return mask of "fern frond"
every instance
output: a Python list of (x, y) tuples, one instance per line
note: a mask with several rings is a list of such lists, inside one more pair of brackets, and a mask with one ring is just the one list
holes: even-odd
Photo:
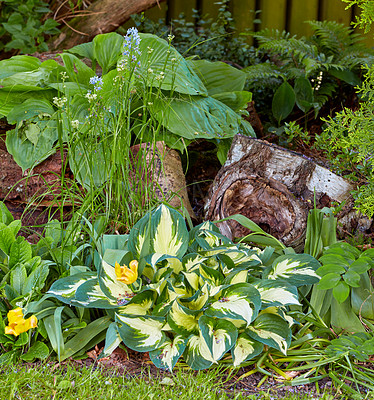
[(257, 64), (249, 66), (241, 70), (242, 71), (246, 73), (249, 81), (253, 81), (261, 79), (276, 78), (281, 76), (282, 74), (280, 68), (275, 65), (268, 62), (264, 62), (266, 63)]

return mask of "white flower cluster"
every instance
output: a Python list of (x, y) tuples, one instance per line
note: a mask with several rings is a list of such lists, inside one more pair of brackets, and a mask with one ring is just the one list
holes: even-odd
[(96, 100), (97, 98), (97, 94), (95, 93), (93, 93), (90, 91), (89, 90), (85, 96), (88, 100), (90, 103)]
[[(316, 85), (313, 89), (313, 90), (318, 91), (320, 89), (323, 77), (323, 73), (324, 72), (320, 71), (316, 79)], [(315, 81), (314, 79), (311, 79), (311, 82), (314, 83)]]
[(62, 98), (56, 97), (54, 97), (53, 100), (53, 102), (57, 107), (62, 108), (63, 108), (66, 102), (67, 102), (67, 98), (65, 97), (60, 97)]
[(71, 125), (73, 129), (77, 129), (79, 128), (79, 124), (80, 124), (79, 120), (72, 120), (71, 123)]

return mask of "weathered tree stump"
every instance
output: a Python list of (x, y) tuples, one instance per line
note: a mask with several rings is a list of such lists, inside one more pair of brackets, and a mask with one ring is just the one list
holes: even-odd
[[(352, 208), (350, 193), (354, 188), (352, 184), (306, 157), (264, 141), (240, 135), (237, 135), (234, 139), (226, 162), (217, 175), (210, 189), (205, 207), (206, 219), (217, 220), (239, 213), (246, 216), (258, 224), (263, 229), (282, 241), (285, 245), (301, 249), (304, 241), (308, 212), (313, 206), (315, 194), (317, 207), (330, 206), (332, 201), (340, 203), (347, 200), (347, 206), (351, 210), (346, 210), (343, 222), (351, 227), (353, 219), (356, 229), (359, 222), (368, 225), (368, 220), (359, 215)], [(225, 221), (219, 224), (220, 231), (230, 238), (243, 236), (251, 232), (234, 221)]]

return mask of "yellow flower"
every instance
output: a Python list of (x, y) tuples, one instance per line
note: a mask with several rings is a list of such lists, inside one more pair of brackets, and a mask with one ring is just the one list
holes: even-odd
[(117, 280), (124, 283), (128, 285), (131, 284), (137, 280), (138, 274), (137, 269), (138, 271), (138, 261), (134, 260), (132, 260), (129, 265), (129, 268), (125, 265), (121, 266), (116, 261), (115, 266), (115, 272)]
[(37, 318), (34, 314), (26, 320), (23, 317), (23, 313), (21, 308), (16, 308), (16, 309), (9, 311), (7, 315), (8, 317), (8, 326), (5, 327), (5, 334), (9, 334), (17, 336), (21, 333), (28, 331), (29, 329), (37, 327)]

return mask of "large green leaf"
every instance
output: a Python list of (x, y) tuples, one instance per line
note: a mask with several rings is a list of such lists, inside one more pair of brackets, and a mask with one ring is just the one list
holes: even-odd
[(186, 347), (187, 339), (181, 336), (177, 336), (172, 340), (166, 338), (165, 342), (157, 349), (150, 352), (149, 354), (150, 358), (157, 368), (168, 369), (171, 373), (178, 360), (183, 353)]
[(123, 298), (122, 301), (119, 298), (118, 302), (120, 306), (120, 313), (128, 315), (146, 315), (153, 306), (157, 298), (157, 292), (152, 289), (146, 289), (139, 293), (138, 293), (133, 297), (129, 299)]
[(227, 318), (235, 320), (244, 320), (248, 326), (257, 316), (261, 306), (261, 299), (260, 294), (255, 287), (248, 283), (237, 283), (239, 284), (231, 285), (223, 290), (218, 301), (212, 303), (210, 307), (206, 310), (205, 315), (218, 318)]
[[(191, 95), (207, 95), (207, 91), (202, 82), (183, 57), (165, 40), (154, 35), (148, 34), (140, 34), (141, 41), (139, 47), (141, 54), (139, 57), (143, 74), (146, 78), (147, 85), (155, 87), (160, 87), (164, 90), (171, 90), (175, 92)], [(164, 78), (160, 80), (156, 79), (162, 71)], [(148, 72), (150, 68), (153, 72)]]
[(219, 93), (235, 91), (242, 91), (244, 87), (247, 75), (238, 69), (231, 66), (226, 63), (217, 61), (213, 62), (205, 60), (191, 60), (190, 63), (195, 71), (202, 81), (208, 91), (208, 95), (211, 96)]
[(229, 92), (218, 93), (211, 96), (215, 99), (223, 103), (229, 107), (236, 112), (241, 112), (239, 111), (247, 108), (248, 104), (252, 99), (252, 93), (247, 91), (231, 91)]
[(49, 267), (48, 262), (44, 261), (37, 267), (37, 268), (33, 270), (31, 274), (28, 276), (23, 285), (22, 292), (23, 295), (27, 295), (29, 293), (33, 290), (39, 290), (43, 288), (49, 273)]
[(94, 48), (93, 53), (94, 57), (98, 62), (102, 68), (104, 74), (106, 74), (112, 67), (116, 66), (118, 60), (121, 55), (121, 52), (123, 48), (124, 40), (122, 36), (114, 32), (109, 33), (96, 35), (93, 41)]
[(11, 271), (10, 279), (10, 283), (11, 287), (18, 293), (21, 294), (23, 285), (27, 277), (26, 269), (25, 268), (23, 264), (19, 265)]
[(161, 317), (145, 316), (121, 315), (123, 314), (116, 313), (115, 319), (118, 327), (118, 331), (122, 339), (126, 346), (133, 350), (141, 352), (146, 352), (155, 350), (161, 346), (166, 339), (166, 335), (162, 330), (165, 324), (165, 320)]
[(314, 98), (313, 89), (309, 80), (305, 77), (301, 76), (296, 79), (294, 86), (295, 98), (297, 106), (306, 114), (312, 106)]
[(0, 222), (0, 250), (3, 252), (7, 255), (9, 255), (11, 246), (15, 241), (16, 239), (15, 235), (10, 227), (9, 227), (2, 222)]
[(85, 307), (92, 308), (103, 309), (118, 308), (118, 300), (107, 297), (105, 293), (102, 291), (97, 278), (93, 278), (83, 283), (78, 287), (76, 291), (75, 300), (81, 304)]
[(279, 257), (274, 261), (271, 268), (267, 273), (267, 279), (274, 280), (281, 279), (292, 285), (299, 287), (305, 285), (314, 284), (318, 282), (320, 278), (316, 272), (316, 270), (320, 267), (320, 263), (313, 257), (307, 254), (288, 254)]
[(11, 110), (7, 116), (8, 121), (10, 124), (14, 124), (23, 120), (26, 120), (39, 115), (43, 114), (47, 114), (50, 116), (54, 114), (54, 110), (49, 101), (42, 99), (36, 99), (30, 98), (25, 101), (21, 104)]
[(276, 314), (268, 313), (263, 313), (259, 315), (251, 326), (247, 327), (246, 333), (253, 339), (278, 350), (285, 354), (291, 342), (291, 331), (288, 322)]
[(67, 52), (72, 53), (81, 57), (91, 59), (89, 60), (93, 61), (95, 60), (94, 53), (94, 44), (93, 42), (89, 42), (87, 43), (83, 43), (79, 45), (73, 47), (67, 50)]
[(172, 99), (159, 97), (153, 98), (150, 110), (154, 117), (166, 128), (173, 133), (187, 139), (194, 140), (201, 138), (210, 139), (220, 139), (232, 137), (239, 132), (241, 117), (230, 108), (221, 102), (211, 97), (193, 96), (182, 96)]
[(112, 322), (109, 326), (106, 333), (105, 344), (104, 349), (100, 354), (99, 359), (110, 356), (115, 349), (119, 346), (122, 341), (122, 340), (118, 332), (116, 323)]
[(234, 367), (237, 367), (244, 362), (249, 360), (262, 353), (264, 347), (263, 343), (257, 341), (253, 339), (246, 333), (243, 333), (239, 335), (234, 347), (230, 350), (233, 358), (233, 363)]
[(18, 264), (22, 264), (27, 262), (28, 261), (32, 258), (32, 250), (31, 246), (29, 242), (27, 242), (25, 238), (21, 236), (18, 236), (15, 241), (11, 244), (9, 258), (9, 267), (11, 268)]
[(83, 83), (84, 84), (88, 84), (90, 78), (95, 75), (94, 71), (83, 62), (79, 58), (72, 54), (66, 53), (61, 53), (61, 57), (64, 63), (68, 77), (67, 81), (71, 81), (79, 84)]
[[(6, 142), (7, 150), (11, 154), (16, 162), (22, 169), (24, 171), (31, 168), (40, 163), (51, 155), (55, 151), (53, 147), (58, 137), (57, 128), (57, 122), (54, 120), (42, 120), (35, 123), (25, 124), (21, 127), (18, 126), (14, 129), (7, 132)], [(27, 137), (30, 132), (27, 132), (30, 128), (36, 145), (30, 141)]]
[(7, 77), (18, 73), (32, 71), (38, 69), (40, 65), (40, 60), (35, 57), (22, 55), (18, 55), (11, 58), (0, 61), (0, 79), (3, 79)]
[(199, 324), (201, 335), (204, 338), (211, 353), (212, 359), (215, 363), (222, 358), (224, 354), (231, 349), (234, 345), (238, 336), (238, 332), (234, 324), (228, 321), (223, 319), (219, 319), (211, 318), (206, 316), (202, 316), (199, 320)]
[(280, 86), (276, 91), (273, 98), (272, 103), (272, 111), (274, 116), (279, 123), (289, 115), (293, 109), (296, 100), (295, 93), (292, 87), (289, 83), (285, 81)]

